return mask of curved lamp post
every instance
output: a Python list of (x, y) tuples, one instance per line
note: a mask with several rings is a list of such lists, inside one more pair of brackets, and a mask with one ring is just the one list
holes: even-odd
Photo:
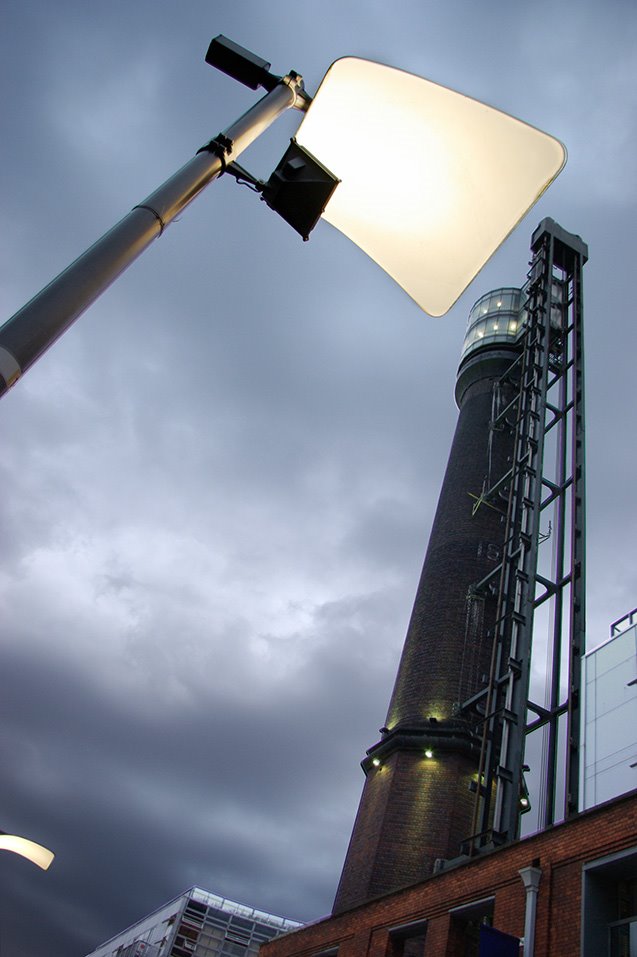
[[(402, 286), (426, 313), (443, 315), (562, 169), (566, 159), (565, 147), (552, 137), (490, 106), (401, 70), (348, 56), (332, 64), (313, 101), (305, 92), (302, 77), (293, 71), (282, 78), (269, 73), (270, 64), (226, 39), (218, 36), (209, 47), (207, 62), (253, 89), (264, 88), (268, 94), (206, 145), (171, 178), (137, 206), (0, 328), (0, 395), (7, 390), (208, 184), (224, 172), (252, 183), (267, 203), (306, 238), (321, 216), (355, 242)], [(239, 156), (279, 115), (292, 107), (306, 114), (296, 136), (267, 183), (256, 179), (235, 163)]]
[(52, 862), (54, 857), (54, 853), (45, 847), (25, 838), (15, 835), (7, 834), (0, 831), (0, 850), (5, 850), (13, 852), (28, 859), (42, 869), (47, 870)]

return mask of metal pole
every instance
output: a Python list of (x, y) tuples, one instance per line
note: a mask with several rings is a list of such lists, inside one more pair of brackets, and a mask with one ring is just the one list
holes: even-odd
[(302, 78), (291, 72), (271, 91), (130, 212), (43, 289), (0, 328), (0, 397), (163, 231), (176, 216), (280, 115), (289, 108), (307, 109), (309, 98), (304, 94)]

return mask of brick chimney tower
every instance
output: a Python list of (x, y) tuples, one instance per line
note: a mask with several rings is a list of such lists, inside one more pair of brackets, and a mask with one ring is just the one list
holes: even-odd
[(420, 881), (433, 873), (437, 861), (459, 857), (463, 840), (471, 836), (481, 728), (462, 709), (463, 703), (484, 686), (490, 666), (496, 595), (475, 588), (499, 562), (504, 539), (505, 487), (501, 509), (480, 498), (510, 467), (514, 435), (507, 425), (495, 425), (495, 419), (519, 389), (519, 384), (500, 380), (519, 352), (522, 294), (519, 288), (501, 288), (481, 297), (471, 309), (455, 390), (459, 416), (406, 639), (382, 737), (368, 752), (362, 764), (366, 780), (333, 909), (335, 915), (379, 896)]

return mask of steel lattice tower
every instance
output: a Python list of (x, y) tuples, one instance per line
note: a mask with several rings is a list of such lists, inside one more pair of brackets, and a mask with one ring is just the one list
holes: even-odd
[[(459, 417), (385, 727), (362, 763), (366, 780), (334, 906), (335, 914), (427, 877), (450, 861), (519, 836), (525, 735), (544, 727), (547, 755), (541, 825), (555, 820), (559, 754), (567, 753), (565, 814), (576, 810), (579, 660), (583, 646), (584, 608), (584, 477), (581, 270), (588, 254), (583, 242), (546, 219), (533, 236), (531, 269), (525, 289), (498, 289), (481, 298), (472, 309), (456, 386)], [(534, 609), (551, 603), (548, 692), (542, 705), (529, 700)], [(552, 570), (544, 572), (538, 553), (543, 518), (551, 523)]]

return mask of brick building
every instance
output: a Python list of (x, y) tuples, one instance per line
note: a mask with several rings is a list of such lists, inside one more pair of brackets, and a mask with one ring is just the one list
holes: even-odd
[(632, 957), (637, 953), (637, 790), (541, 832), (475, 858), (457, 862), (448, 869), (421, 882), (307, 926), (263, 946), (259, 957), (410, 957), (471, 957), (490, 954), (518, 955), (520, 939), (525, 938), (525, 957)]

